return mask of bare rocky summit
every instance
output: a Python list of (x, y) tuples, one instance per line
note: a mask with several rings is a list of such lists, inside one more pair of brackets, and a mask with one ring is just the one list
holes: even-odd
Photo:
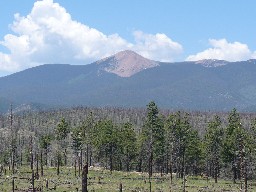
[(102, 65), (103, 70), (110, 73), (113, 73), (121, 77), (129, 77), (143, 70), (154, 67), (159, 66), (159, 64), (157, 61), (149, 60), (134, 52), (129, 50), (125, 50), (118, 53), (114, 55), (101, 60), (97, 62), (97, 64)]
[(203, 59), (205, 60), (200, 60), (195, 62), (195, 64), (200, 64), (205, 67), (218, 67), (223, 66), (228, 64), (229, 62), (224, 60), (210, 59)]

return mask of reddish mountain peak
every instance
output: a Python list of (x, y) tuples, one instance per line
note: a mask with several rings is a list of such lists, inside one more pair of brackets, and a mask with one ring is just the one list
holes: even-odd
[(99, 61), (98, 64), (103, 64), (104, 62), (104, 70), (111, 73), (117, 74), (118, 76), (125, 77), (129, 77), (145, 69), (154, 67), (158, 66), (158, 62), (151, 60), (147, 59), (133, 51), (129, 50), (125, 50), (125, 51), (118, 52), (118, 53), (112, 56), (106, 58)]
[(117, 53), (114, 55), (112, 56), (114, 57), (118, 60), (126, 59), (130, 58), (131, 59), (142, 59), (142, 60), (144, 59), (149, 60), (147, 59), (133, 51), (129, 50), (123, 50), (125, 51), (121, 51)]

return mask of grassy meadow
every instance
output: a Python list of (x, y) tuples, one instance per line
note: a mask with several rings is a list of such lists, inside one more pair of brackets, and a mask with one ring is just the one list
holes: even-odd
[[(121, 191), (140, 192), (150, 192), (150, 182), (147, 173), (113, 171), (112, 174), (109, 170), (105, 170), (101, 168), (96, 168), (90, 167), (88, 177), (88, 191), (93, 192), (112, 192), (117, 191)], [(81, 179), (77, 169), (77, 176), (75, 176), (75, 172), (73, 167), (62, 167), (59, 177), (56, 173), (56, 168), (49, 167), (44, 170), (44, 176), (35, 181), (35, 185), (36, 191), (45, 191), (68, 192), (72, 192), (81, 191)], [(209, 180), (200, 177), (188, 176), (186, 183), (186, 191), (191, 192), (205, 191), (226, 192), (240, 192), (240, 184), (239, 180), (236, 185), (231, 182), (233, 181), (220, 179), (217, 184), (214, 181), (211, 177)], [(158, 192), (168, 192), (172, 191), (175, 192), (182, 191), (182, 179), (177, 179), (173, 174), (173, 183), (170, 182), (170, 174), (166, 175), (154, 174), (151, 180), (151, 191)], [(15, 191), (32, 191), (31, 178), (32, 173), (29, 167), (20, 167), (14, 177), (14, 181)], [(13, 182), (11, 171), (7, 170), (5, 175), (3, 174), (0, 178), (0, 192), (8, 192), (12, 191), (12, 180)], [(256, 191), (255, 183), (250, 182), (249, 185), (248, 191)], [(46, 186), (48, 181), (48, 188)]]

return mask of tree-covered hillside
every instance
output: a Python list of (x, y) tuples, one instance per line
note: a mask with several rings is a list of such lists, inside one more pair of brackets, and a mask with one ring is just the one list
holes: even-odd
[[(110, 72), (106, 71), (110, 67), (113, 71), (116, 66), (109, 65), (109, 60), (105, 60), (87, 65), (76, 66), (68, 65), (44, 65), (33, 68), (8, 76), (0, 78), (0, 98), (4, 99), (17, 104), (17, 106), (24, 104), (41, 108), (83, 106), (104, 107), (108, 106), (123, 107), (144, 107), (152, 100), (156, 101), (161, 108), (180, 110), (223, 111), (229, 111), (234, 107), (242, 111), (255, 111), (256, 101), (256, 65), (254, 60), (239, 62), (228, 63), (224, 65), (215, 67), (206, 67), (196, 62), (164, 63), (160, 63), (156, 66), (142, 70), (129, 77), (122, 77)], [(0, 105), (0, 111), (6, 112), (6, 108)]]

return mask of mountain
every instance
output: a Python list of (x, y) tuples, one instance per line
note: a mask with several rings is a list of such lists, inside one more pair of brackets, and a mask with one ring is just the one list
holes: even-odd
[(40, 109), (50, 107), (65, 107), (81, 105), (90, 106), (110, 106), (133, 107), (145, 107), (149, 101), (154, 100), (160, 107), (174, 109), (227, 111), (235, 107), (240, 110), (249, 111), (256, 111), (256, 60), (252, 60), (236, 62), (230, 62), (218, 60), (206, 60), (191, 62), (186, 62), (166, 63), (149, 60), (131, 51), (123, 51), (114, 55), (87, 65), (48, 64), (32, 68), (4, 77), (0, 77), (0, 110), (6, 111), (10, 102), (27, 109), (34, 108)]
[(129, 77), (143, 70), (150, 68), (155, 67), (159, 65), (159, 62), (153, 61), (145, 58), (132, 51), (128, 50), (124, 51), (122, 51), (110, 57), (108, 57), (97, 62), (96, 63), (100, 66), (107, 72), (113, 73), (121, 77)]
[(203, 59), (205, 60), (200, 60), (195, 62), (195, 64), (200, 64), (205, 67), (217, 67), (229, 64), (229, 62), (224, 60), (208, 59)]

